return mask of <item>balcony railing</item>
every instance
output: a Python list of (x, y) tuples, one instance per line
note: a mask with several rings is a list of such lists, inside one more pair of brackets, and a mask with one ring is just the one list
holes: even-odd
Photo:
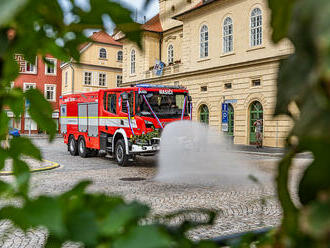
[(162, 74), (158, 75), (156, 73), (154, 69), (149, 69), (149, 70), (145, 72), (145, 75), (146, 79), (151, 78), (165, 76), (175, 74), (183, 71), (183, 67), (182, 63), (176, 63), (172, 65), (168, 65), (163, 68)]

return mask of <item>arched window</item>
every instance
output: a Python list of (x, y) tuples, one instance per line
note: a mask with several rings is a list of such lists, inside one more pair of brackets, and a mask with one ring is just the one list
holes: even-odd
[[(254, 101), (250, 106), (250, 144), (255, 144), (256, 142), (256, 135), (254, 123), (258, 120), (263, 120), (263, 108), (261, 103), (257, 101)], [(262, 128), (262, 133), (263, 131), (263, 126)]]
[(123, 59), (123, 52), (122, 51), (118, 51), (117, 56), (117, 61), (120, 61), (120, 63)]
[(199, 109), (200, 117), (200, 122), (202, 123), (209, 124), (209, 110), (207, 106), (208, 105), (202, 104), (204, 105), (201, 105)]
[(105, 48), (101, 48), (99, 51), (99, 58), (106, 59), (107, 57), (107, 53)]
[(131, 52), (130, 59), (131, 57), (130, 62), (130, 68), (131, 74), (134, 74), (136, 70), (135, 69), (136, 65), (135, 67), (136, 63), (135, 65), (136, 61), (136, 55), (135, 50), (132, 50)]
[(223, 24), (223, 53), (233, 52), (233, 25), (232, 20), (230, 17), (226, 17)]
[(251, 14), (251, 18), (250, 22), (251, 28), (250, 32), (251, 46), (257, 46), (262, 44), (262, 11), (258, 8), (256, 8), (252, 10)]
[(203, 58), (208, 57), (208, 27), (205, 25), (203, 25), (200, 31), (200, 57)]
[(171, 43), (168, 47), (168, 64), (170, 64), (174, 62), (174, 51), (173, 46)]

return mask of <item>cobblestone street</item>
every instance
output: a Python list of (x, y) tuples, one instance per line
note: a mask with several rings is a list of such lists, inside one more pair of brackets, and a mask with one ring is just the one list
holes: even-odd
[[(279, 225), (281, 213), (278, 203), (275, 198), (275, 192), (273, 182), (269, 181), (265, 186), (237, 184), (230, 186), (206, 186), (174, 185), (156, 182), (152, 179), (156, 172), (157, 157), (140, 158), (129, 167), (120, 167), (110, 158), (83, 158), (70, 156), (62, 139), (57, 139), (50, 146), (45, 139), (33, 140), (41, 149), (45, 159), (59, 163), (62, 167), (52, 170), (33, 174), (31, 186), (33, 195), (48, 194), (57, 194), (69, 189), (78, 182), (84, 179), (90, 179), (95, 183), (88, 189), (91, 191), (104, 192), (108, 194), (116, 194), (124, 196), (128, 200), (135, 199), (146, 203), (152, 207), (153, 213), (165, 213), (185, 208), (211, 208), (219, 211), (218, 219), (213, 227), (195, 230), (190, 233), (192, 238), (209, 238), (227, 234), (257, 229), (261, 227)], [(25, 235), (18, 231), (8, 232), (4, 235), (4, 230), (10, 226), (8, 222), (3, 222), (0, 226), (1, 240), (0, 247), (41, 247), (47, 234), (42, 231), (32, 231)], [(275, 174), (275, 163), (278, 158), (248, 154), (247, 166), (253, 166), (269, 174)], [(292, 177), (297, 178), (308, 159), (298, 159)], [(124, 178), (145, 178), (145, 180), (137, 181), (125, 181)], [(262, 208), (260, 198), (266, 199), (266, 205)], [(1, 179), (12, 180), (9, 175)]]

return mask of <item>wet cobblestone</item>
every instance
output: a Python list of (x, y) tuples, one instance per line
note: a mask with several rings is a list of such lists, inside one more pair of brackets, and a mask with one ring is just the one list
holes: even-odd
[[(156, 171), (156, 158), (139, 159), (133, 166), (121, 168), (109, 158), (83, 158), (70, 156), (60, 138), (48, 146), (45, 140), (38, 140), (34, 141), (42, 148), (45, 159), (60, 163), (62, 167), (51, 171), (32, 174), (31, 193), (34, 197), (41, 194), (58, 194), (67, 190), (81, 180), (90, 179), (95, 183), (87, 190), (94, 192), (102, 192), (109, 194), (123, 195), (128, 201), (138, 200), (151, 206), (153, 214), (165, 214), (179, 209), (206, 208), (217, 210), (219, 214), (215, 225), (211, 227), (205, 227), (193, 230), (189, 234), (193, 239), (210, 238), (222, 235), (256, 229), (268, 226), (276, 226), (280, 223), (281, 211), (275, 196), (274, 184), (270, 182), (261, 187), (254, 185), (229, 185), (207, 186), (173, 185), (152, 181)], [(46, 230), (30, 230), (25, 234), (18, 230), (13, 229), (9, 221), (2, 221), (0, 225), (0, 247), (25, 247), (29, 248), (42, 247), (47, 235)], [(256, 164), (258, 168), (271, 174), (275, 174), (274, 165), (277, 159), (264, 157), (249, 155), (249, 164)], [(123, 181), (119, 179), (130, 177), (144, 177), (146, 181)], [(302, 166), (298, 166), (292, 173), (296, 181), (300, 174)], [(68, 243), (64, 247), (77, 247), (77, 244)], [(261, 198), (266, 199), (266, 204), (262, 207)], [(4, 180), (12, 180), (9, 176)]]

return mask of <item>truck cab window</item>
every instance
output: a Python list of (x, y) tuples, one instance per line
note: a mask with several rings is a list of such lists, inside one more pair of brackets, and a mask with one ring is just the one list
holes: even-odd
[[(133, 115), (134, 102), (134, 98), (132, 93), (129, 93), (128, 96), (130, 108), (130, 114)], [(122, 104), (122, 112), (124, 113), (128, 113), (127, 109), (127, 105), (126, 101), (123, 101)]]
[(107, 97), (108, 97), (107, 106), (106, 110), (114, 114), (116, 114), (116, 110), (117, 102), (116, 104), (117, 98), (116, 94), (108, 94)]

